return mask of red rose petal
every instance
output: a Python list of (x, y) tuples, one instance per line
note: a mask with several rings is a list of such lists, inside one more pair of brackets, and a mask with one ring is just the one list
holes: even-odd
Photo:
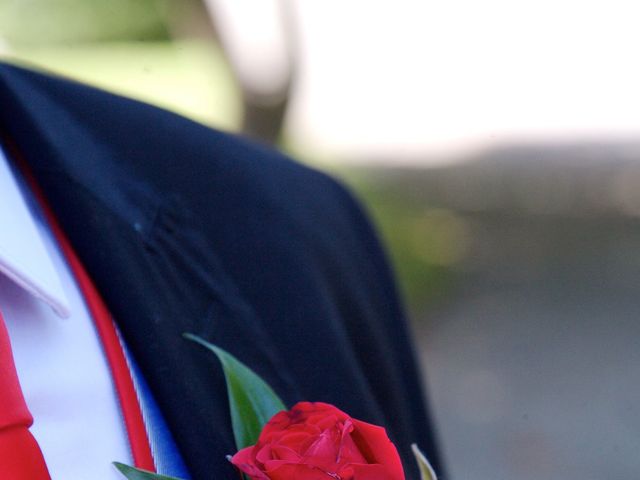
[(352, 435), (354, 441), (370, 464), (380, 464), (385, 466), (389, 473), (388, 480), (405, 480), (403, 469), (399, 455), (395, 446), (388, 437), (384, 428), (353, 419), (355, 429)]
[(330, 480), (331, 476), (319, 469), (302, 464), (288, 464), (266, 472), (270, 480)]
[(331, 480), (332, 476), (336, 480), (404, 480), (402, 465), (396, 449), (383, 428), (353, 419), (345, 413), (329, 404), (318, 402), (300, 402), (290, 410), (276, 414), (265, 426), (256, 445), (242, 450), (232, 458), (232, 463), (253, 480)]

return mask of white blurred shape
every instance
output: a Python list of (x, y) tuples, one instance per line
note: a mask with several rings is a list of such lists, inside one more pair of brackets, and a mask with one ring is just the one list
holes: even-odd
[(640, 136), (640, 65), (635, 59), (640, 32), (636, 25), (640, 3), (620, 0), (541, 0), (534, 2), (508, 0), (460, 0), (438, 1), (398, 0), (324, 0), (320, 2), (297, 0), (302, 65), (288, 127), (303, 144), (334, 154), (397, 157), (424, 153), (451, 154), (501, 141), (548, 139), (568, 139)]
[(254, 102), (268, 103), (279, 100), (288, 88), (292, 69), (290, 48), (283, 0), (205, 0), (233, 68), (245, 93), (251, 96)]

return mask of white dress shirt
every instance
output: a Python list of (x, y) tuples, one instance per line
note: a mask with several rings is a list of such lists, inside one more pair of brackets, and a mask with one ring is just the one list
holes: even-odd
[(123, 480), (112, 464), (113, 460), (132, 464), (126, 432), (106, 359), (89, 313), (74, 278), (38, 208), (27, 189), (21, 184), (0, 147), (0, 305), (9, 333), (18, 374), (27, 404), (34, 418), (31, 431), (40, 445), (53, 480)]

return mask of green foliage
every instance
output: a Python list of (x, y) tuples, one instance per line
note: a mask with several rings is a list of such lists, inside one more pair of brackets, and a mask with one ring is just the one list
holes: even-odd
[(238, 450), (255, 444), (265, 424), (277, 413), (287, 408), (271, 388), (257, 375), (245, 365), (233, 356), (220, 348), (193, 334), (185, 334), (184, 337), (203, 346), (215, 354), (221, 363), (226, 379), (233, 429)]
[(29, 68), (41, 68), (122, 95), (160, 106), (203, 123), (225, 130), (237, 130), (241, 122), (241, 103), (239, 91), (221, 50), (215, 43), (202, 40), (180, 40), (182, 41), (97, 43), (72, 45), (28, 46), (12, 48), (10, 52), (14, 62), (24, 64)]
[(82, 42), (140, 40), (156, 40), (169, 38), (167, 25), (169, 0), (0, 0), (0, 38), (12, 45), (39, 44), (49, 44), (59, 42)]
[(366, 205), (381, 234), (384, 245), (388, 248), (393, 266), (398, 276), (401, 291), (414, 312), (422, 310), (425, 306), (446, 296), (452, 286), (455, 279), (454, 268), (467, 252), (467, 227), (463, 219), (451, 211), (433, 207), (412, 192), (408, 191), (402, 180), (388, 179), (383, 175), (354, 169), (338, 172), (353, 188)]
[(123, 463), (114, 462), (114, 466), (129, 480), (181, 480), (174, 477), (170, 477), (157, 474), (142, 470), (122, 464)]

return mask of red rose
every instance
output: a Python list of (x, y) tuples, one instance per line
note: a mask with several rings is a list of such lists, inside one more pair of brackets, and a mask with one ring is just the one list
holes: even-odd
[(404, 472), (396, 449), (383, 428), (354, 419), (335, 407), (325, 403), (299, 402), (291, 410), (278, 413), (264, 426), (256, 445), (240, 450), (231, 460), (234, 465), (254, 480), (361, 480), (404, 480)]

